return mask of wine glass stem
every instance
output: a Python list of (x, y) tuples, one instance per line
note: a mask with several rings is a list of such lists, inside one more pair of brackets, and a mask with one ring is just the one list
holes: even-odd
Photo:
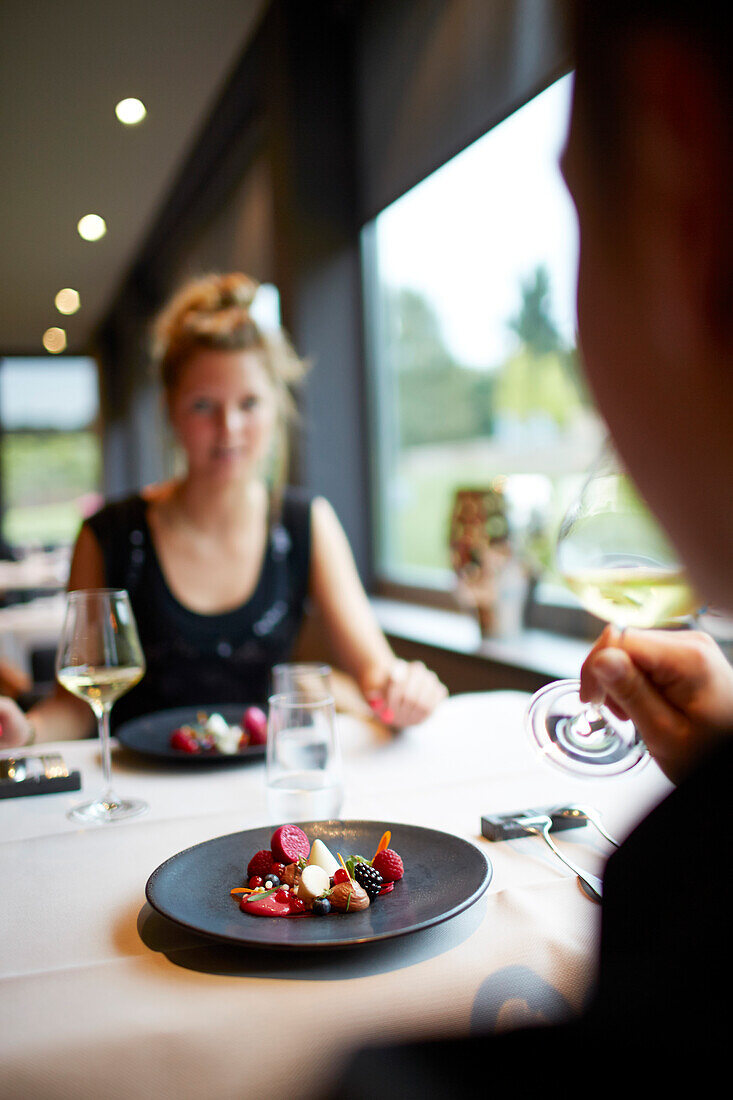
[(108, 801), (114, 801), (112, 790), (111, 765), (110, 724), (110, 707), (104, 706), (98, 713), (97, 717), (102, 758), (102, 762), (105, 796)]

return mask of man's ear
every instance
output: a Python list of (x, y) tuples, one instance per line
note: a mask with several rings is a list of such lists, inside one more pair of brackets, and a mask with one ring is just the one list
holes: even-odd
[(640, 34), (629, 48), (627, 59), (629, 118), (629, 147), (639, 207), (636, 212), (648, 268), (649, 289), (665, 315), (658, 318), (679, 350), (702, 335), (695, 330), (701, 325), (709, 334), (722, 335), (721, 324), (729, 330), (733, 265), (733, 237), (729, 199), (730, 155), (731, 138), (719, 82), (702, 53), (678, 34), (650, 31)]

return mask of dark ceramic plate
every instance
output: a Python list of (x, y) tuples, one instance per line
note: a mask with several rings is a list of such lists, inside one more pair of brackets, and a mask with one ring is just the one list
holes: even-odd
[(240, 724), (247, 705), (240, 704), (225, 704), (217, 706), (184, 707), (160, 711), (134, 719), (122, 724), (115, 732), (115, 738), (126, 748), (146, 756), (169, 761), (179, 761), (187, 765), (198, 766), (210, 764), (239, 763), (264, 757), (265, 745), (249, 746), (235, 754), (227, 754), (214, 751), (187, 753), (171, 747), (169, 738), (176, 728), (185, 724), (196, 724), (198, 712), (204, 711), (208, 715), (219, 713), (231, 724)]
[(390, 846), (400, 853), (405, 865), (405, 876), (393, 889), (360, 913), (284, 918), (257, 917), (242, 912), (229, 890), (243, 884), (246, 865), (256, 851), (269, 847), (273, 825), (215, 838), (178, 853), (153, 871), (145, 889), (149, 904), (162, 915), (192, 931), (229, 943), (250, 947), (304, 950), (352, 946), (408, 934), (448, 920), (474, 904), (484, 893), (492, 878), (492, 864), (477, 846), (451, 834), (411, 825), (392, 825), (384, 822), (332, 820), (300, 823), (311, 841), (319, 836), (334, 854), (373, 856), (384, 830), (391, 829)]

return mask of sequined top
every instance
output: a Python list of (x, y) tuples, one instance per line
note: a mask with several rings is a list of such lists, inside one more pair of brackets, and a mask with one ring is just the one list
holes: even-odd
[(110, 716), (113, 728), (132, 718), (164, 709), (190, 705), (204, 708), (223, 703), (263, 704), (269, 692), (271, 666), (289, 658), (300, 628), (307, 599), (310, 552), (310, 499), (298, 490), (289, 489), (285, 492), (279, 520), (272, 524), (259, 577), (253, 595), (241, 606), (222, 614), (202, 614), (188, 609), (171, 593), (160, 565), (146, 518), (147, 504), (138, 494), (107, 504), (85, 522), (99, 542), (103, 555), (106, 585), (129, 592), (148, 669), (140, 683), (115, 703)]

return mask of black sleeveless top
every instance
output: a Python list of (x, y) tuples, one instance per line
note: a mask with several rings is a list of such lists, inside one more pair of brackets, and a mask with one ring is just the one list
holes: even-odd
[(134, 717), (167, 708), (191, 705), (205, 707), (224, 703), (263, 704), (269, 693), (271, 666), (289, 658), (301, 624), (307, 598), (310, 555), (310, 499), (295, 489), (286, 489), (279, 520), (271, 528), (257, 585), (247, 603), (223, 614), (201, 614), (184, 607), (169, 589), (158, 561), (146, 517), (147, 503), (138, 495), (112, 502), (85, 521), (96, 537), (103, 553), (106, 586), (128, 590), (146, 660), (146, 673), (140, 683), (116, 702), (110, 714), (113, 728)]

